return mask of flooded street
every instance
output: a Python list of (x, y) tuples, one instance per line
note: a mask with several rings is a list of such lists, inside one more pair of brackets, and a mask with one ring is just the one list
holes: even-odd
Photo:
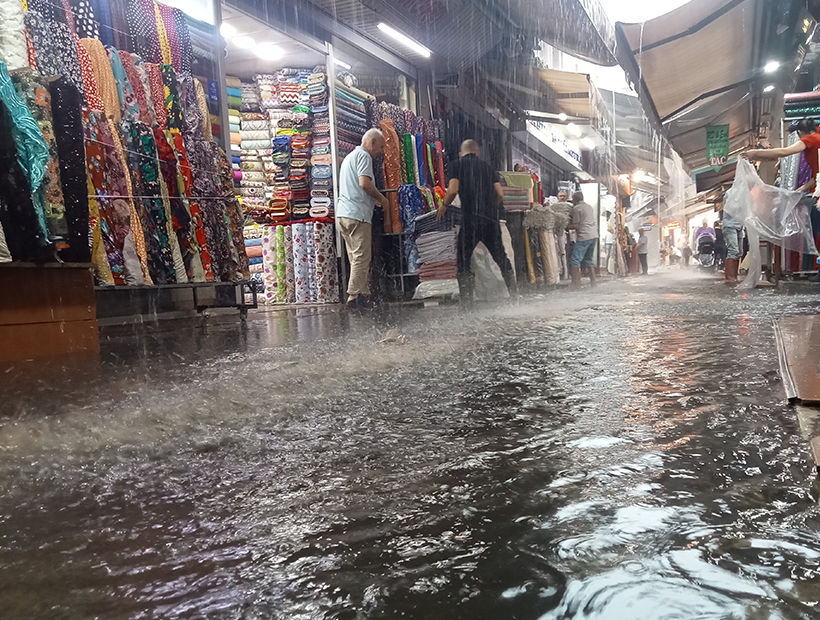
[(809, 450), (781, 385), (771, 320), (785, 314), (817, 312), (820, 300), (808, 286), (797, 293), (758, 291), (745, 297), (695, 273), (671, 273), (610, 283), (576, 294), (557, 292), (465, 316), (453, 307), (410, 310), (378, 318), (322, 309), (252, 314), (244, 330), (236, 320), (214, 318), (204, 330), (180, 326), (106, 329), (100, 364), (77, 363), (68, 368), (15, 365), (0, 380), (0, 606), (2, 618), (36, 620), (193, 618), (224, 619), (706, 619), (800, 619), (820, 615), (820, 512), (810, 493), (814, 479)]

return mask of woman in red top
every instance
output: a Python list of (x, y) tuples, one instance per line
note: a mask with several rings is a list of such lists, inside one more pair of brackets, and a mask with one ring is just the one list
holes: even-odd
[(799, 140), (789, 147), (768, 149), (753, 149), (746, 152), (742, 155), (751, 161), (758, 161), (775, 160), (805, 151), (805, 158), (812, 171), (812, 178), (804, 185), (796, 190), (803, 192), (810, 192), (814, 190), (817, 176), (820, 171), (820, 164), (818, 154), (820, 147), (820, 135), (817, 131), (815, 120), (804, 119), (791, 125), (789, 130), (798, 132)]

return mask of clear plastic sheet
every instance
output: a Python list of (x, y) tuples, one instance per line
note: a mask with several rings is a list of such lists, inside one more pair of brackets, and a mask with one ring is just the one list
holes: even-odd
[(496, 301), (508, 299), (509, 293), (501, 271), (489, 251), (483, 243), (479, 242), (474, 250), (471, 260), (472, 270), (475, 276), (474, 298), (479, 301)]
[(739, 221), (746, 227), (750, 248), (750, 266), (748, 275), (738, 288), (742, 290), (751, 290), (759, 283), (761, 268), (759, 241), (764, 240), (780, 246), (788, 250), (810, 254), (818, 254), (813, 239), (807, 201), (801, 201), (803, 193), (781, 189), (767, 184), (761, 180), (753, 166), (746, 159), (739, 158), (734, 184), (726, 194), (724, 200), (724, 212)]

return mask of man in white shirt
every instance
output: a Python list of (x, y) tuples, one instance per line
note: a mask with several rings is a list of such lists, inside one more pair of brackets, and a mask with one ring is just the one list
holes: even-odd
[(604, 245), (606, 254), (606, 268), (609, 273), (615, 273), (616, 271), (615, 264), (610, 265), (611, 260), (615, 258), (613, 252), (617, 239), (615, 232), (617, 228), (617, 219), (615, 214), (607, 210), (606, 216), (607, 224), (607, 230), (604, 241)]
[(383, 208), (388, 208), (388, 199), (374, 186), (373, 159), (384, 153), (385, 141), (381, 131), (375, 128), (367, 131), (363, 137), (361, 145), (346, 156), (341, 166), (339, 176), (339, 196), (335, 207), (336, 223), (345, 242), (350, 268), (347, 304), (352, 307), (372, 308), (373, 304), (371, 299), (368, 280), (371, 260), (372, 216), (376, 203)]

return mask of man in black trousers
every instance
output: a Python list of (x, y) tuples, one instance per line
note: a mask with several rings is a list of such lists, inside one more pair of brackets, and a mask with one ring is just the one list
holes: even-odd
[(500, 213), (503, 194), (498, 173), (478, 157), (480, 146), (473, 140), (465, 140), (460, 147), (459, 159), (450, 164), (449, 181), (443, 204), (439, 207), (437, 217), (441, 219), (456, 196), (460, 197), (463, 221), (458, 240), (458, 279), (461, 299), (468, 304), (472, 303), (474, 290), (474, 275), (471, 269), (472, 254), (478, 242), (483, 242), (500, 269), (512, 297), (518, 293), (513, 270), (503, 245), (500, 226)]

